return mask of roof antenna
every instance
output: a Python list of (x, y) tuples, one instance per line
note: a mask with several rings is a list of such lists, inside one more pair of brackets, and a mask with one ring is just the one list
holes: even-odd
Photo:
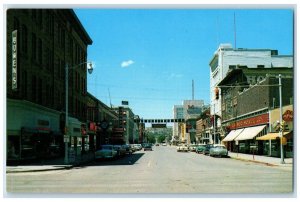
[(110, 103), (110, 108), (112, 108), (111, 97), (109, 87), (108, 90)]
[(194, 80), (192, 80), (192, 100), (194, 100)]
[(234, 46), (236, 50), (236, 24), (235, 11), (234, 13)]

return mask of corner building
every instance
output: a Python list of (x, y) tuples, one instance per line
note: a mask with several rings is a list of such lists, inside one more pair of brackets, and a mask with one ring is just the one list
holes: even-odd
[(87, 46), (92, 44), (92, 41), (80, 22), (73, 10), (67, 9), (9, 9), (7, 12), (7, 23), (6, 32), (7, 42), (6, 46), (7, 54), (6, 63), (7, 73), (6, 77), (7, 83), (7, 132), (6, 136), (7, 144), (7, 160), (18, 160), (34, 158), (42, 158), (63, 155), (64, 151), (64, 146), (63, 139), (65, 120), (65, 94), (65, 67), (67, 63), (69, 67), (69, 110), (69, 121), (71, 137), (69, 145), (71, 147), (80, 146), (82, 135), (85, 133), (81, 126), (86, 122), (86, 115), (87, 74), (86, 69), (87, 55)]

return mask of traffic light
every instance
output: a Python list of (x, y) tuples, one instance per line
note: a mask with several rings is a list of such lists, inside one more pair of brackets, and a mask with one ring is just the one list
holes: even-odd
[(219, 98), (219, 90), (216, 86), (215, 91), (215, 99), (218, 100)]

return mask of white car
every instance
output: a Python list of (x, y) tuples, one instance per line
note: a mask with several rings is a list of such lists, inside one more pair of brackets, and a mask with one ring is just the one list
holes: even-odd
[(187, 145), (180, 145), (177, 147), (177, 151), (180, 152), (188, 152), (189, 150)]
[(116, 149), (115, 149), (113, 145), (103, 145), (102, 144), (101, 149), (100, 149), (95, 152), (95, 160), (104, 159), (111, 159), (116, 158), (118, 153)]

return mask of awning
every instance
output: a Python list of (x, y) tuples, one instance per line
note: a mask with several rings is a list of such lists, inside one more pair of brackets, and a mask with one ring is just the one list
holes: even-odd
[(256, 136), (266, 127), (266, 125), (262, 125), (262, 126), (249, 127), (244, 129), (241, 133), (240, 135), (235, 138), (236, 141), (245, 140), (253, 139)]
[(233, 141), (239, 134), (240, 136), (240, 133), (245, 129), (240, 129), (236, 130), (232, 130), (222, 141)]
[[(269, 133), (263, 136), (256, 138), (256, 140), (276, 140), (274, 139), (279, 138), (279, 133), (278, 132), (276, 133)], [(284, 132), (283, 135), (289, 134), (291, 132)]]

